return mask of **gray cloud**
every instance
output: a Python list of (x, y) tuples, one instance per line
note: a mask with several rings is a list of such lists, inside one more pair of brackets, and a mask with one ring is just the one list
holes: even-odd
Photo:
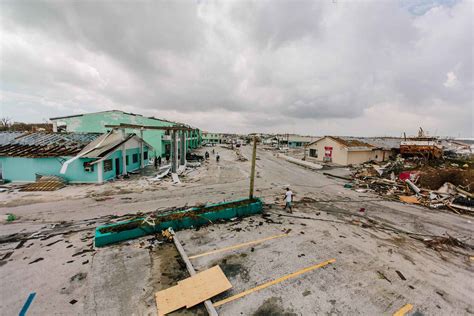
[[(469, 1), (449, 2), (419, 0), (416, 4), (392, 1), (375, 2), (283, 0), (271, 1), (179, 1), (98, 2), (54, 1), (4, 1), (0, 3), (0, 59), (1, 114), (28, 121), (66, 114), (116, 108), (188, 122), (210, 130), (299, 132), (305, 134), (398, 134), (402, 131), (415, 131), (419, 125), (442, 134), (473, 136), (473, 4)], [(393, 125), (397, 115), (401, 118)]]

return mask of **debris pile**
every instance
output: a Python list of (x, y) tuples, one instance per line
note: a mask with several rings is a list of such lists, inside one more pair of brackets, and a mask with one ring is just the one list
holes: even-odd
[(27, 184), (20, 189), (20, 191), (55, 191), (62, 188), (66, 186), (67, 182), (64, 178), (57, 176), (44, 176), (38, 175), (36, 182), (28, 184)]
[(248, 161), (248, 160), (242, 153), (239, 149), (236, 149), (235, 152), (237, 156), (237, 160), (240, 161)]
[(474, 173), (471, 165), (464, 165), (444, 163), (436, 166), (423, 164), (421, 160), (406, 160), (398, 156), (396, 159), (382, 165), (374, 163), (367, 163), (355, 169), (351, 183), (347, 183), (345, 187), (354, 189), (358, 192), (374, 191), (387, 198), (413, 204), (420, 204), (430, 208), (439, 209), (447, 209), (459, 214), (464, 213), (474, 215), (474, 196), (473, 192), (474, 186)]

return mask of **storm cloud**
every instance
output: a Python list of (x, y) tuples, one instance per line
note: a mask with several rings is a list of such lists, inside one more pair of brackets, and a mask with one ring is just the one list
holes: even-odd
[(367, 135), (399, 135), (404, 131), (413, 134), (420, 125), (433, 134), (473, 137), (473, 90), (473, 2), (448, 0), (390, 1), (305, 0), (247, 1), (83, 1), (0, 1), (0, 89), (1, 115), (20, 121), (40, 121), (49, 117), (95, 111), (117, 109), (187, 122), (205, 130), (237, 132), (257, 131), (310, 134)]

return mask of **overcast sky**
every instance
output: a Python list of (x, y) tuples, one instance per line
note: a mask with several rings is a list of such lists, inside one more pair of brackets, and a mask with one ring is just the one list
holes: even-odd
[(441, 0), (394, 0), (246, 1), (178, 1), (10, 1), (0, 0), (0, 88), (1, 116), (10, 117), (16, 121), (38, 122), (57, 116), (116, 109), (185, 122), (205, 130), (223, 132), (275, 132), (320, 135), (355, 135), (359, 136), (415, 134), (420, 125), (434, 135), (474, 137), (473, 20), (473, 1)]

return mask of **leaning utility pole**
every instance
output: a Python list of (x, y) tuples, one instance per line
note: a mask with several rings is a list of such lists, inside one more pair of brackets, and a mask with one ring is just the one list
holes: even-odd
[(257, 138), (256, 135), (255, 137), (254, 135), (253, 149), (251, 166), (250, 185), (249, 198), (251, 199), (253, 198), (254, 188), (255, 171), (256, 159)]

